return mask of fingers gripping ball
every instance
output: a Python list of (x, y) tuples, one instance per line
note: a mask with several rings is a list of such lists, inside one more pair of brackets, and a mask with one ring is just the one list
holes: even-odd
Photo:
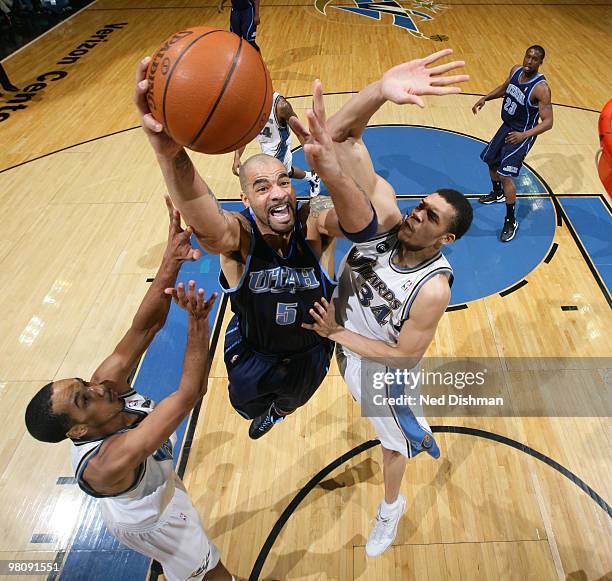
[(198, 152), (213, 154), (219, 154), (234, 151), (253, 140), (266, 123), (272, 103), (272, 86), (269, 73), (258, 52), (246, 41), (233, 33), (214, 27), (195, 27), (174, 34), (165, 41), (154, 55), (147, 71), (148, 86), (147, 101), (153, 117), (164, 126), (165, 131), (178, 143)]

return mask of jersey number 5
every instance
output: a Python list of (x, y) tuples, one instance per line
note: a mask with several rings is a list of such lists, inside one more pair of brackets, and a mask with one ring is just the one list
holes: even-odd
[(297, 315), (297, 310), (298, 302), (294, 303), (277, 303), (276, 318), (276, 323), (280, 325), (290, 325), (295, 323)]

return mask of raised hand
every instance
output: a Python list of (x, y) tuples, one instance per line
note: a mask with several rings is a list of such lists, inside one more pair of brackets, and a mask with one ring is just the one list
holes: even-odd
[(202, 252), (198, 249), (193, 248), (191, 244), (191, 236), (194, 232), (190, 226), (184, 229), (181, 227), (181, 216), (179, 212), (173, 205), (170, 197), (166, 194), (165, 200), (169, 216), (169, 226), (168, 239), (166, 249), (166, 256), (179, 262), (198, 260), (202, 256)]
[(461, 88), (451, 85), (469, 80), (469, 75), (461, 75), (441, 76), (448, 72), (461, 68), (465, 65), (464, 61), (456, 61), (427, 68), (427, 66), (453, 53), (452, 49), (445, 49), (421, 59), (416, 59), (399, 65), (386, 72), (381, 79), (381, 88), (382, 96), (387, 100), (399, 104), (415, 104), (421, 107), (425, 106), (421, 96), (428, 95), (439, 95), (456, 94), (461, 92)]
[(297, 136), (303, 147), (305, 157), (308, 165), (324, 179), (331, 174), (338, 174), (341, 170), (337, 157), (334, 150), (332, 138), (327, 130), (327, 122), (323, 96), (322, 82), (318, 79), (313, 82), (313, 109), (307, 111), (308, 129), (296, 116), (292, 116), (288, 121), (291, 128)]
[(194, 280), (188, 281), (188, 289), (185, 293), (185, 283), (179, 283), (176, 287), (166, 288), (164, 292), (172, 297), (175, 303), (182, 308), (187, 311), (188, 315), (193, 318), (199, 320), (207, 318), (216, 300), (218, 293), (214, 291), (209, 299), (204, 299), (204, 289), (199, 288), (196, 294)]
[(146, 76), (147, 68), (152, 58), (146, 57), (139, 62), (136, 73), (136, 78), (135, 89), (133, 98), (138, 110), (142, 126), (157, 156), (173, 159), (178, 153), (183, 148), (164, 132), (163, 125), (154, 119), (149, 108), (146, 97), (149, 86)]

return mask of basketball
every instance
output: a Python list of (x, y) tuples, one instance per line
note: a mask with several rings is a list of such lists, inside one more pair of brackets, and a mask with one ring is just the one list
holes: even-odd
[(271, 107), (273, 90), (269, 73), (258, 51), (238, 35), (219, 28), (205, 26), (191, 28), (174, 34), (164, 41), (151, 60), (147, 73), (149, 84), (147, 101), (153, 117), (164, 126), (166, 132), (178, 143), (196, 151), (209, 154), (220, 154), (234, 151), (253, 140), (266, 123)]

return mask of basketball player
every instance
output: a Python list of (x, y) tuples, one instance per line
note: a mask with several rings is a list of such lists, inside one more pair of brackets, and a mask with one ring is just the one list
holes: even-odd
[[(260, 0), (231, 0), (232, 6), (230, 16), (230, 31), (245, 39), (248, 42), (258, 51), (261, 51), (256, 43), (256, 28), (260, 23), (259, 8)], [(217, 8), (220, 14), (223, 10), (225, 0), (219, 0)]]
[(493, 187), (492, 191), (478, 200), (483, 204), (506, 203), (506, 215), (500, 237), (501, 242), (509, 242), (515, 237), (518, 227), (518, 222), (515, 215), (516, 191), (514, 180), (519, 174), (525, 156), (535, 142), (536, 136), (551, 129), (553, 125), (553, 113), (551, 101), (551, 92), (545, 77), (538, 70), (545, 57), (545, 49), (537, 44), (527, 48), (522, 65), (515, 65), (504, 83), (477, 101), (471, 110), (475, 116), (488, 100), (504, 98), (501, 113), (503, 123), (491, 141), (484, 149), (480, 157), (488, 165)]
[(439, 76), (465, 65), (461, 61), (425, 68), (453, 51), (444, 50), (423, 59), (414, 60), (393, 68), (350, 100), (339, 112), (326, 122), (321, 83), (316, 80), (314, 88), (314, 111), (308, 111), (309, 132), (296, 119), (291, 121), (292, 128), (303, 142), (306, 158), (327, 186), (342, 224), (354, 231), (362, 230), (376, 217), (378, 227), (373, 234), (354, 244), (343, 261), (335, 304), (323, 299), (310, 311), (315, 322), (304, 327), (336, 342), (339, 366), (352, 395), (367, 411), (382, 445), (385, 495), (379, 507), (374, 527), (366, 544), (366, 555), (374, 557), (385, 551), (393, 543), (400, 518), (405, 511), (406, 501), (399, 491), (407, 460), (424, 451), (436, 459), (440, 452), (421, 410), (407, 405), (385, 404), (374, 405), (376, 394), (396, 398), (407, 393), (418, 394), (418, 384), (402, 385), (397, 375), (379, 391), (373, 379), (398, 369), (410, 369), (418, 378), (419, 363), (434, 336), (439, 321), (449, 303), (453, 272), (441, 249), (464, 235), (472, 222), (472, 209), (466, 198), (454, 189), (440, 189), (424, 198), (410, 213), (402, 217), (393, 187), (374, 171), (372, 161), (362, 139), (363, 132), (371, 116), (387, 101), (402, 104), (413, 103), (423, 107), (422, 95), (443, 95), (461, 92), (459, 88), (447, 85), (467, 81), (467, 75)]
[[(320, 180), (316, 173), (303, 170), (296, 166), (292, 165), (291, 134), (287, 121), (296, 114), (286, 99), (278, 93), (274, 91), (271, 110), (268, 121), (256, 138), (260, 145), (262, 152), (277, 158), (283, 163), (289, 175), (293, 179), (308, 181), (310, 186), (310, 197), (316, 197), (320, 191)], [(232, 170), (235, 175), (239, 176), (240, 158), (246, 147), (246, 145), (235, 152)]]
[(160, 268), (134, 318), (131, 327), (112, 353), (94, 372), (89, 382), (76, 378), (54, 381), (43, 387), (30, 401), (25, 416), (27, 429), (36, 440), (56, 442), (71, 438), (72, 462), (79, 487), (87, 494), (101, 499), (99, 504), (104, 522), (111, 534), (128, 547), (160, 562), (168, 581), (183, 581), (187, 579), (222, 580), (233, 579), (220, 561), (216, 547), (207, 537), (196, 510), (172, 464), (173, 446), (176, 441), (175, 430), (201, 397), (206, 393), (208, 373), (209, 313), (217, 294), (205, 301), (202, 288), (195, 294), (195, 283), (190, 280), (187, 298), (182, 284), (172, 291), (186, 308), (188, 315), (188, 334), (181, 381), (178, 389), (156, 405), (148, 398), (134, 391), (128, 384), (128, 378), (157, 332), (164, 325), (171, 299), (165, 290), (174, 286), (181, 262), (197, 259), (201, 253), (190, 246), (191, 229), (181, 229), (179, 214), (167, 200), (170, 217), (168, 243)]
[(244, 417), (252, 420), (248, 434), (254, 439), (261, 437), (287, 415), (306, 403), (326, 376), (334, 343), (300, 327), (302, 322), (312, 322), (308, 312), (313, 303), (323, 298), (330, 299), (336, 283), (327, 272), (333, 272), (334, 237), (342, 234), (329, 200), (316, 200), (327, 204), (297, 204), (288, 171), (280, 160), (264, 154), (258, 154), (245, 161), (240, 168), (241, 197), (246, 209), (242, 212), (225, 211), (195, 168), (184, 148), (173, 141), (150, 113), (145, 97), (148, 85), (145, 73), (150, 58), (145, 58), (138, 67), (135, 99), (144, 129), (155, 152), (167, 186), (173, 200), (207, 252), (220, 255), (220, 285), (230, 297), (234, 317), (226, 330), (224, 355), (229, 381), (229, 398), (234, 408)]

